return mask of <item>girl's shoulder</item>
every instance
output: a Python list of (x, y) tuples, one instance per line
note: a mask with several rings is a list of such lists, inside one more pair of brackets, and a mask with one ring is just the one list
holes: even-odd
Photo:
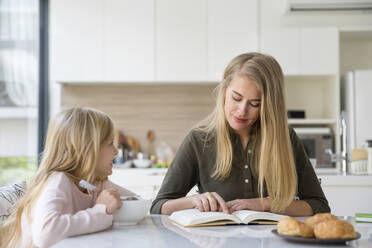
[(50, 185), (54, 185), (56, 186), (65, 188), (66, 187), (70, 187), (74, 184), (72, 180), (63, 172), (54, 172), (49, 176), (48, 183)]
[(50, 175), (50, 178), (52, 178), (56, 180), (70, 180), (70, 178), (63, 172), (56, 171), (54, 172)]

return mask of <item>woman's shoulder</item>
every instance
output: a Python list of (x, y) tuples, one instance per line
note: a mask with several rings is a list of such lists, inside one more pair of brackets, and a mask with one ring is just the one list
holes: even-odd
[(297, 141), (298, 137), (294, 129), (295, 128), (290, 127), (288, 128), (289, 130), (289, 136), (292, 143)]
[(209, 143), (214, 137), (214, 132), (212, 131), (210, 131), (203, 127), (199, 127), (191, 129), (186, 137), (187, 140), (195, 143)]
[(303, 152), (303, 148), (302, 143), (295, 131), (294, 128), (290, 127), (289, 130), (290, 139), (293, 151), (295, 155), (300, 154)]

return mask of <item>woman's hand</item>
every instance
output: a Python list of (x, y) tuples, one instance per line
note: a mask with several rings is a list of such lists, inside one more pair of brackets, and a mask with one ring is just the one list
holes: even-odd
[(269, 211), (270, 209), (270, 203), (269, 198), (253, 198), (251, 199), (238, 199), (231, 201), (227, 202), (227, 206), (228, 206), (230, 212), (233, 212), (239, 210), (245, 210), (264, 211)]
[(120, 196), (119, 191), (115, 188), (110, 188), (102, 191), (99, 195), (96, 201), (96, 204), (104, 204), (106, 207), (106, 212), (107, 214), (111, 214), (122, 206), (122, 202), (120, 200)]
[(223, 198), (217, 193), (215, 192), (208, 192), (201, 194), (197, 194), (190, 197), (193, 205), (193, 207), (197, 208), (198, 210), (202, 212), (215, 211), (222, 211), (226, 213), (230, 213), (227, 205)]

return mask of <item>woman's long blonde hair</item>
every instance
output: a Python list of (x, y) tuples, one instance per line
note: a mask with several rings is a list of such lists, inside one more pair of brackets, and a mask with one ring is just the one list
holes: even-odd
[(53, 118), (49, 124), (45, 147), (39, 168), (31, 180), (26, 193), (16, 206), (16, 210), (12, 213), (0, 230), (1, 247), (13, 247), (17, 245), (22, 236), (21, 223), (22, 214), (24, 213), (29, 223), (31, 223), (30, 213), (39, 197), (51, 174), (55, 172), (63, 172), (77, 184), (82, 179), (92, 183), (98, 180), (95, 175), (95, 170), (100, 149), (105, 142), (113, 135), (114, 129), (113, 123), (110, 117), (104, 113), (97, 110), (86, 108), (72, 108), (62, 111)]
[(224, 73), (223, 80), (216, 88), (216, 105), (214, 111), (204, 120), (199, 124), (198, 128), (216, 136), (217, 153), (216, 162), (216, 168), (213, 177), (222, 180), (228, 177), (231, 171), (232, 166), (233, 150), (230, 135), (231, 129), (226, 119), (224, 110), (226, 90), (232, 80), (236, 77), (246, 77), (256, 83), (261, 92), (261, 105), (260, 116), (251, 129), (250, 138), (253, 142), (253, 158), (252, 165), (253, 173), (258, 176), (260, 195), (263, 198), (264, 184), (271, 201), (271, 210), (275, 212), (281, 212), (292, 202), (297, 190), (297, 177), (289, 134), (285, 101), (283, 73), (279, 64), (273, 57), (258, 53), (246, 53), (235, 57), (227, 66)]

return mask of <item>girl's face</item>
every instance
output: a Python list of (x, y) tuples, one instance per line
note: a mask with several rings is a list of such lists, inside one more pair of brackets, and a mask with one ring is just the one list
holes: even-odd
[(255, 82), (246, 77), (235, 76), (227, 88), (225, 94), (225, 104), (224, 108), (225, 112), (225, 116), (231, 128), (236, 131), (239, 135), (247, 136), (249, 132), (252, 125), (255, 123), (259, 116), (261, 107), (261, 92)]
[(111, 175), (112, 173), (112, 164), (115, 157), (117, 156), (118, 152), (117, 148), (114, 146), (113, 141), (114, 137), (112, 135), (107, 142), (103, 144), (103, 145), (99, 153), (98, 160), (95, 172), (96, 176), (102, 176), (102, 177)]

